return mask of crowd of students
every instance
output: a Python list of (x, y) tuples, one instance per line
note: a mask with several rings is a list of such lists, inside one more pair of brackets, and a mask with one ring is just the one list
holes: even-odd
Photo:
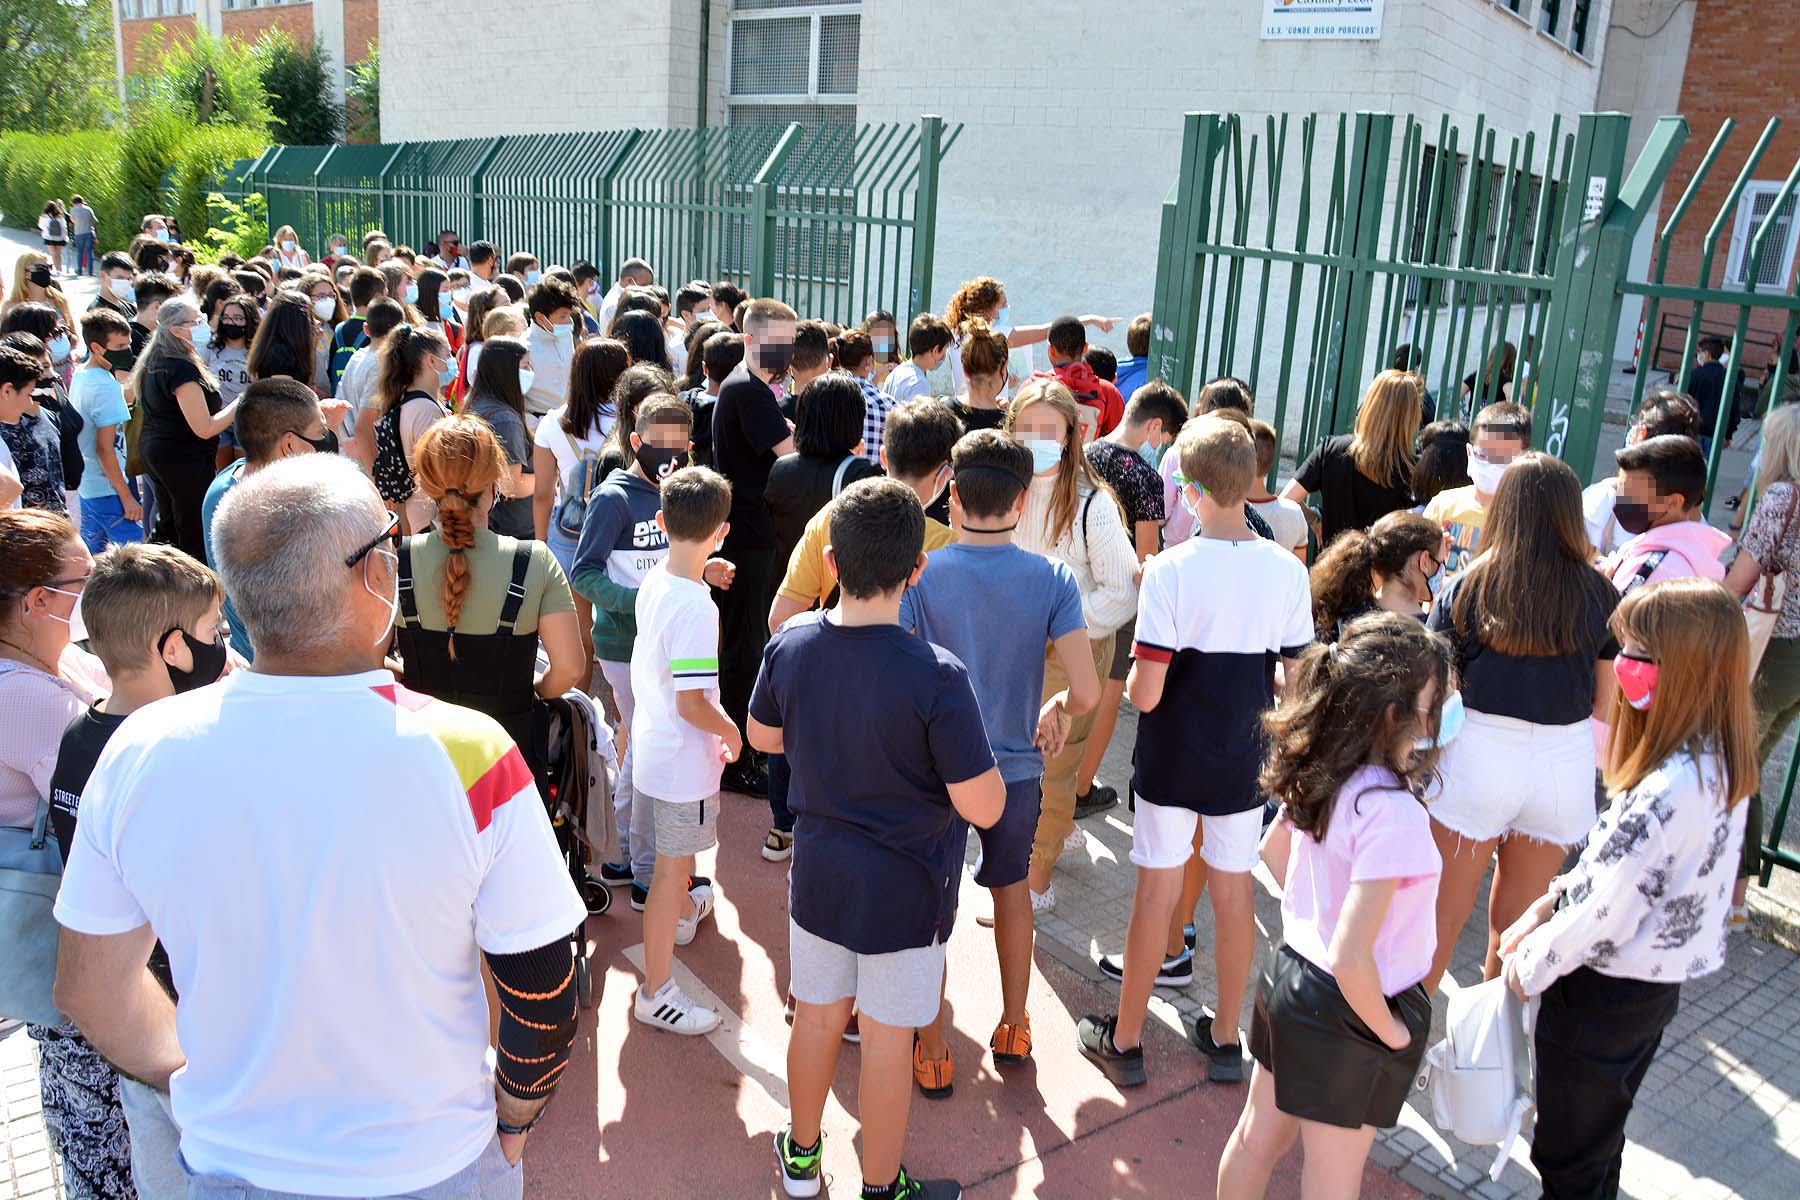
[[(100, 299), (78, 322), (28, 254), (0, 319), (0, 500), (0, 825), (27, 830), (47, 815), (64, 854), (56, 1022), (33, 1018), (46, 1115), (70, 1195), (518, 1195), (524, 1145), (566, 1062), (575, 1022), (569, 932), (626, 886), (645, 944), (633, 1018), (665, 1034), (704, 1035), (722, 1018), (680, 989), (673, 966), (732, 882), (696, 875), (728, 791), (769, 803), (762, 857), (789, 871), (790, 1123), (774, 1140), (786, 1194), (820, 1191), (822, 1115), (842, 1041), (860, 1041), (863, 1196), (954, 1198), (955, 1182), (913, 1178), (902, 1155), (910, 1096), (951, 1097), (958, 1072), (944, 1028), (945, 957), (973, 826), (976, 883), (991, 892), (1000, 1004), (987, 1048), (1000, 1064), (1033, 1057), (1028, 995), (1035, 917), (1054, 907), (1056, 863), (1120, 797), (1097, 776), (1126, 699), (1136, 714), (1129, 796), (1136, 889), (1123, 948), (1095, 965), (1120, 985), (1116, 1009), (1080, 1020), (1077, 1049), (1119, 1087), (1142, 1085), (1151, 992), (1193, 983), (1199, 898), (1209, 896), (1218, 993), (1189, 1033), (1211, 1081), (1251, 1083), (1217, 1176), (1220, 1196), (1257, 1196), (1298, 1137), (1308, 1196), (1353, 1195), (1375, 1131), (1394, 1123), (1424, 1051), (1433, 995), (1492, 863), (1485, 973), (1544, 1000), (1537, 1036), (1542, 1112), (1532, 1156), (1551, 1196), (1616, 1193), (1625, 1117), (1686, 980), (1717, 970), (1757, 852), (1756, 767), (1800, 707), (1800, 590), (1789, 588), (1756, 676), (1739, 598), (1795, 561), (1800, 409), (1766, 422), (1757, 505), (1738, 557), (1697, 511), (1706, 483), (1697, 406), (1666, 390), (1645, 403), (1611, 478), (1583, 492), (1573, 470), (1532, 448), (1532, 413), (1492, 385), (1471, 425), (1436, 417), (1409, 347), (1367, 387), (1351, 435), (1326, 438), (1273, 493), (1281, 441), (1240, 379), (1213, 379), (1190, 401), (1148, 371), (1149, 314), (1128, 322), (1126, 361), (1087, 341), (1098, 315), (1019, 327), (998, 279), (964, 283), (943, 313), (836, 328), (725, 282), (660, 288), (646, 262), (560, 268), (443, 230), (427, 252), (334, 236), (317, 264), (287, 226), (256, 259), (200, 265), (150, 216), (132, 248), (100, 258)], [(543, 713), (557, 697), (596, 698), (615, 734), (615, 850), (570, 877), (539, 795), (553, 756)], [(1282, 939), (1258, 957), (1252, 872), (1263, 862), (1282, 894)], [(316, 906), (357, 916), (323, 945), (306, 919)], [(240, 772), (280, 767), (246, 817)], [(1049, 369), (1016, 373), (1014, 352), (1042, 343)]]

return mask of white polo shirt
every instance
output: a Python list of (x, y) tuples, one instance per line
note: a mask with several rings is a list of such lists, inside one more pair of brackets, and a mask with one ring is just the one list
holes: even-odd
[(476, 1160), (494, 1133), (495, 1107), (480, 953), (520, 954), (567, 936), (586, 918), (527, 767), (502, 727), (482, 714), (407, 692), (385, 670), (338, 677), (271, 676), (250, 670), (133, 712), (108, 744), (89, 783), (54, 914), (71, 931), (110, 936), (149, 924), (167, 949), (178, 993), (177, 1028), (188, 1062), (172, 1079), (171, 1095), (184, 1158), (195, 1172), (234, 1175), (262, 1189), (325, 1196), (405, 1194), (443, 1180)]

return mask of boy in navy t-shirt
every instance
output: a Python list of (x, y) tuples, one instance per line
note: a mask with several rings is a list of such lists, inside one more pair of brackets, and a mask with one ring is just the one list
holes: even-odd
[(1209, 1079), (1240, 1082), (1244, 1074), (1237, 1022), (1255, 950), (1252, 870), (1258, 858), (1262, 805), (1257, 779), (1265, 749), (1260, 718), (1273, 703), (1276, 656), (1292, 662), (1314, 637), (1307, 570), (1290, 551), (1248, 529), (1243, 499), (1253, 484), (1257, 460), (1254, 440), (1244, 424), (1206, 415), (1186, 424), (1178, 438), (1180, 501), (1195, 513), (1198, 535), (1146, 562), (1127, 694), (1139, 711), (1133, 791), (1137, 796), (1131, 854), (1138, 876), (1124, 957), (1118, 1015), (1084, 1017), (1078, 1026), (1079, 1049), (1120, 1085), (1146, 1082), (1140, 1041), (1150, 993), (1165, 959), (1165, 944), (1197, 832), (1212, 900), (1219, 993), (1217, 1009), (1199, 1018), (1191, 1038), (1209, 1058)]
[[(788, 1054), (791, 1124), (775, 1141), (784, 1190), (791, 1196), (817, 1195), (821, 1178), (823, 1109), (852, 1005), (860, 1015), (863, 1196), (920, 1198), (960, 1194), (952, 1183), (911, 1180), (900, 1163), (912, 1088), (908, 1076), (915, 1028), (933, 1021), (940, 1006), (945, 950), (955, 913), (966, 821), (983, 828), (996, 824), (1005, 810), (1005, 793), (966, 668), (949, 652), (908, 634), (897, 623), (902, 595), (924, 569), (924, 512), (912, 489), (889, 478), (853, 484), (833, 502), (827, 556), (842, 595), (838, 608), (797, 616), (769, 641), (749, 705), (748, 734), (753, 747), (787, 756), (792, 774), (788, 804), (797, 817), (790, 887), (790, 975), (796, 1010)], [(842, 770), (847, 754), (859, 763), (856, 772)]]
[[(1031, 1055), (1030, 1019), (1025, 1007), (1032, 953), (1033, 917), (1026, 881), (1040, 805), (1043, 753), (1060, 751), (1071, 719), (1092, 709), (1100, 694), (1076, 580), (1065, 564), (1014, 546), (1011, 535), (1021, 516), (1032, 471), (1032, 453), (1016, 439), (995, 429), (965, 434), (952, 453), (951, 507), (960, 527), (960, 540), (927, 555), (928, 568), (901, 601), (900, 625), (955, 654), (965, 663), (982, 703), (983, 721), (1006, 787), (1006, 807), (1000, 822), (980, 831), (983, 858), (975, 882), (992, 890), (1003, 1012), (989, 1044), (997, 1062), (1021, 1062)], [(921, 1029), (914, 1064), (915, 1080), (926, 1095), (937, 1099), (951, 1093), (954, 1067), (940, 1018)], [(1042, 703), (1046, 644), (1051, 642), (1070, 682), (1066, 689)]]

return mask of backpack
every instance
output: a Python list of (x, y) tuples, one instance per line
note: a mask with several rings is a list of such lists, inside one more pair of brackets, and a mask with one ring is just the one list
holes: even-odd
[(590, 499), (604, 480), (600, 455), (582, 448), (576, 462), (565, 475), (562, 484), (562, 497), (555, 510), (554, 519), (557, 530), (568, 538), (578, 542), (581, 536)]
[(1488, 1176), (1498, 1182), (1525, 1119), (1535, 1110), (1533, 1036), (1538, 1001), (1521, 1001), (1507, 986), (1503, 977), (1452, 992), (1446, 1008), (1446, 1037), (1428, 1050), (1416, 1086), (1429, 1092), (1434, 1125), (1466, 1143), (1499, 1147)]
[(54, 1004), (53, 995), (58, 933), (53, 908), (63, 867), (59, 846), (48, 831), (50, 807), (48, 800), (40, 797), (31, 828), (0, 828), (0, 952), (8, 966), (0, 976), (0, 1015), (32, 1023), (55, 1026), (63, 1019)]
[(372, 476), (381, 498), (391, 504), (402, 504), (413, 496), (416, 486), (412, 470), (406, 459), (399, 429), (400, 412), (407, 401), (404, 396), (377, 419), (375, 427), (375, 453)]

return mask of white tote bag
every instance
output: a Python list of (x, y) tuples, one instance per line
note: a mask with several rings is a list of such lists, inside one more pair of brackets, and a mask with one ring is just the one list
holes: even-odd
[[(1749, 635), (1749, 656), (1750, 678), (1754, 680), (1780, 614), (1788, 583), (1786, 565), (1767, 564), (1772, 570), (1766, 569), (1745, 599), (1744, 609)], [(1800, 509), (1800, 489), (1797, 489), (1783, 521), (1781, 532), (1775, 543), (1775, 550), (1778, 555), (1785, 547), (1796, 509)]]

